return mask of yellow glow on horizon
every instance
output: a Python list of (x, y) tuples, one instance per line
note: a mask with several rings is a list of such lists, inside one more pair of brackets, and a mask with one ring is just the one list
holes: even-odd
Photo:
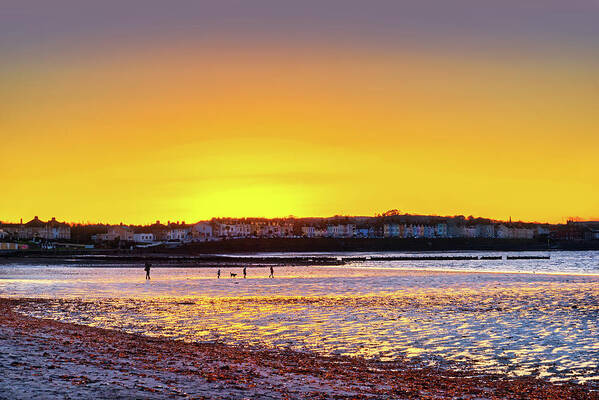
[(572, 62), (509, 58), (493, 60), (473, 55), (344, 51), (330, 52), (323, 48), (307, 53), (264, 48), (251, 52), (225, 47), (200, 50), (180, 48), (112, 54), (94, 59), (66, 58), (49, 65), (8, 66), (0, 73), (7, 87), (0, 95), (4, 110), (0, 113), (2, 194), (0, 198), (0, 220), (16, 220), (39, 215), (67, 220), (141, 223), (171, 219), (191, 221), (218, 216), (327, 216), (337, 214), (370, 215), (393, 207), (411, 213), (452, 214), (558, 222), (567, 216), (594, 217), (599, 211), (599, 119), (593, 117), (599, 104), (599, 93), (592, 84), (598, 62), (592, 59)]

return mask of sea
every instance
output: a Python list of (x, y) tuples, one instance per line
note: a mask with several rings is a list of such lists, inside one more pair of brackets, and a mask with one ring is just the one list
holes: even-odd
[[(287, 348), (299, 351), (364, 357), (383, 361), (404, 359), (418, 365), (521, 376), (532, 376), (556, 382), (569, 381), (599, 385), (599, 251), (549, 252), (341, 253), (254, 253), (246, 256), (277, 257), (365, 257), (345, 265), (325, 266), (275, 266), (273, 279), (268, 267), (248, 264), (246, 279), (240, 267), (153, 267), (150, 280), (146, 280), (143, 266), (86, 266), (55, 263), (31, 265), (17, 262), (0, 265), (0, 297), (29, 299), (19, 304), (17, 310), (23, 314), (152, 336), (162, 336), (193, 342), (214, 342), (260, 348)], [(372, 261), (371, 257), (414, 257), (419, 256), (454, 257), (496, 256), (502, 259)], [(549, 256), (549, 259), (507, 259), (511, 257)]]

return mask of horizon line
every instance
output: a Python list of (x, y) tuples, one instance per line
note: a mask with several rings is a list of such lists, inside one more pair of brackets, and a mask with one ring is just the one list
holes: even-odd
[[(208, 221), (221, 219), (244, 220), (260, 219), (267, 220), (274, 220), (295, 219), (299, 220), (306, 219), (321, 219), (346, 218), (368, 218), (409, 216), (416, 217), (453, 218), (462, 217), (468, 220), (472, 217), (472, 219), (485, 219), (493, 222), (506, 223), (519, 223), (536, 224), (557, 225), (564, 224), (571, 221), (578, 222), (594, 222), (599, 221), (599, 218), (561, 217), (567, 221), (565, 222), (529, 221), (523, 219), (513, 220), (510, 218), (505, 220), (481, 216), (477, 216), (460, 214), (448, 215), (430, 214), (408, 213), (403, 213), (387, 215), (382, 214), (360, 215), (338, 214), (327, 216), (298, 216), (290, 214), (285, 216), (274, 217), (252, 216), (246, 216), (242, 217), (234, 216), (214, 216), (206, 219), (192, 220), (194, 223), (185, 223), (185, 219), (167, 219), (165, 223), (158, 218), (150, 222), (138, 223), (126, 223), (123, 221), (118, 222), (84, 221), (64, 220), (59, 222), (65, 223), (71, 226), (78, 225), (115, 225), (138, 226), (149, 226), (157, 223), (170, 224), (184, 224), (188, 225)], [(20, 218), (21, 221), (15, 222), (0, 219), (0, 224), (23, 224), (36, 219), (45, 220), (36, 215), (30, 218)], [(46, 220), (50, 221), (56, 217), (51, 217)]]

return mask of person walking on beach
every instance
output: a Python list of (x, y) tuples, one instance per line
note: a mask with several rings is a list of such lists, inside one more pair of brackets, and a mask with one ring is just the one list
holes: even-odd
[(217, 271), (217, 279), (220, 279), (221, 273), (220, 267)]
[(151, 264), (148, 262), (145, 263), (145, 267), (144, 269), (146, 273), (146, 280), (150, 280), (150, 274)]
[(274, 278), (274, 270), (273, 266), (270, 266), (270, 273), (269, 278)]
[(244, 267), (243, 270), (243, 278), (246, 279), (247, 271), (247, 267)]

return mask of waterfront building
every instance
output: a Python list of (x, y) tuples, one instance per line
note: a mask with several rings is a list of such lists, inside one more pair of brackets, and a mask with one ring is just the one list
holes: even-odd
[(599, 240), (599, 229), (595, 229), (591, 228), (589, 230), (585, 232), (584, 240)]
[(526, 228), (514, 228), (513, 231), (513, 238), (518, 239), (533, 239), (534, 235), (534, 231), (532, 229)]
[(496, 238), (501, 239), (513, 239), (514, 237), (513, 229), (502, 224), (496, 227)]
[(149, 226), (145, 229), (144, 228), (143, 232), (151, 232), (154, 238), (154, 241), (165, 241), (169, 239), (167, 239), (168, 233), (168, 226), (160, 223), (161, 222), (157, 220), (155, 223)]
[(153, 243), (154, 241), (154, 235), (151, 233), (134, 233), (133, 236), (133, 241), (137, 243)]
[(187, 226), (184, 222), (180, 223), (174, 223), (170, 225), (167, 234), (167, 240), (170, 241), (186, 242), (190, 242), (192, 238), (191, 227)]
[(599, 221), (568, 221), (566, 225), (554, 226), (550, 233), (550, 238), (553, 240), (599, 240)]
[(361, 226), (356, 228), (354, 232), (354, 237), (359, 238), (366, 238), (370, 237), (371, 232), (371, 228), (370, 228), (367, 226)]
[(59, 222), (54, 218), (47, 222), (43, 222), (36, 216), (32, 220), (24, 224), (12, 224), (12, 235), (20, 239), (27, 240), (37, 239), (54, 240), (69, 240), (71, 237), (71, 229), (68, 224)]
[(133, 233), (128, 226), (122, 225), (115, 225), (108, 228), (106, 233), (92, 236), (92, 240), (97, 241), (95, 242), (112, 241), (117, 239), (120, 241), (134, 241)]
[(535, 228), (535, 236), (547, 236), (549, 235), (551, 231), (549, 227), (550, 226), (537, 225)]
[(302, 236), (309, 238), (312, 238), (317, 237), (316, 234), (316, 232), (317, 228), (313, 226), (304, 226), (301, 228), (302, 234)]
[(289, 224), (283, 224), (281, 225), (277, 223), (273, 222), (269, 222), (264, 224), (260, 226), (258, 232), (258, 236), (265, 238), (276, 238), (291, 237), (293, 234), (293, 225)]
[(448, 227), (448, 237), (451, 238), (462, 238), (466, 236), (465, 227), (464, 225), (454, 224), (449, 224)]
[(464, 237), (469, 238), (474, 238), (478, 237), (478, 230), (476, 226), (465, 226), (463, 231), (464, 233)]
[(447, 223), (437, 223), (435, 227), (435, 236), (438, 238), (447, 238), (448, 234), (447, 227)]
[(193, 241), (207, 241), (212, 240), (213, 236), (213, 227), (211, 223), (206, 221), (202, 221), (204, 222), (199, 222), (193, 225), (191, 230)]
[(396, 223), (388, 223), (383, 225), (383, 236), (387, 238), (390, 237), (399, 237), (400, 235), (400, 225)]
[(355, 224), (340, 224), (336, 225), (327, 225), (327, 236), (335, 238), (349, 238), (354, 236), (355, 228)]
[(423, 226), (421, 225), (416, 224), (412, 225), (412, 237), (415, 238), (422, 238), (423, 236)]
[(425, 225), (424, 227), (423, 236), (426, 238), (434, 238), (435, 236), (435, 226), (429, 225)]
[(491, 224), (479, 224), (477, 225), (476, 226), (476, 237), (481, 238), (495, 238), (495, 226)]

